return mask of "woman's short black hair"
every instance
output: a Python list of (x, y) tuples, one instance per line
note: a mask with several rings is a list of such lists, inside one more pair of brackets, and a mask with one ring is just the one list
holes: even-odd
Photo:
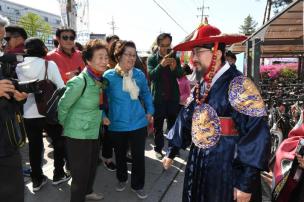
[(107, 44), (103, 41), (99, 39), (92, 39), (94, 40), (89, 40), (85, 45), (84, 50), (83, 48), (82, 55), (83, 60), (87, 65), (87, 61), (91, 61), (93, 57), (94, 52), (97, 50), (101, 49), (105, 49), (107, 52), (108, 54)]
[(157, 45), (159, 45), (161, 41), (165, 39), (165, 38), (169, 38), (171, 43), (172, 41), (172, 37), (170, 33), (161, 33), (157, 38)]
[(26, 39), (24, 43), (25, 49), (28, 57), (29, 56), (42, 58), (45, 57), (47, 54), (47, 49), (43, 41), (40, 39), (36, 37), (29, 37), (31, 38)]
[(136, 46), (134, 42), (130, 41), (122, 40), (120, 40), (116, 42), (114, 53), (115, 61), (118, 62), (119, 62), (120, 57), (123, 55), (127, 47), (130, 47), (135, 49), (136, 51)]

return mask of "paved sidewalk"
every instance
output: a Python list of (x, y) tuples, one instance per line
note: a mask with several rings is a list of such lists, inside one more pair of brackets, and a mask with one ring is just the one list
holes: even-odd
[[(153, 139), (151, 136), (147, 138), (145, 155), (146, 167), (146, 178), (145, 189), (149, 196), (146, 200), (141, 200), (137, 198), (135, 194), (131, 191), (129, 187), (123, 192), (115, 192), (116, 179), (115, 172), (110, 172), (101, 165), (98, 168), (94, 187), (94, 191), (97, 192), (103, 193), (105, 197), (102, 201), (107, 202), (122, 202), (145, 201), (152, 201), (150, 202), (162, 201), (162, 199), (169, 201), (173, 201), (174, 200), (166, 199), (165, 194), (169, 193), (176, 198), (174, 202), (178, 202), (182, 200), (176, 196), (180, 195), (181, 197), (182, 189), (176, 191), (177, 195), (174, 195), (169, 187), (171, 186), (172, 182), (176, 177), (181, 169), (185, 166), (185, 161), (180, 158), (176, 158), (176, 161), (173, 167), (167, 171), (163, 170), (161, 162), (155, 159), (152, 145)], [(53, 165), (52, 148), (47, 138), (44, 138), (45, 150), (44, 157), (45, 159), (43, 168), (44, 174), (48, 177), (49, 181), (39, 192), (35, 193), (32, 190), (32, 184), (30, 178), (25, 178), (26, 189), (25, 198), (25, 202), (68, 202), (70, 194), (70, 181), (58, 186), (54, 186), (51, 184), (53, 175)], [(29, 163), (28, 158), (28, 149), (27, 144), (21, 151), (23, 158), (23, 164), (27, 167)], [(187, 154), (187, 152), (181, 151), (181, 157), (184, 158)], [(129, 175), (131, 169), (131, 165), (128, 165), (129, 171)], [(130, 184), (130, 176), (129, 177), (129, 186)]]
[[(146, 200), (139, 200), (129, 188), (130, 182), (130, 175), (129, 176), (129, 184), (126, 190), (122, 192), (115, 192), (116, 179), (115, 172), (111, 172), (105, 169), (103, 165), (100, 165), (97, 170), (97, 174), (94, 187), (94, 191), (103, 193), (105, 197), (103, 202), (130, 202), (143, 201), (156, 202), (160, 201), (165, 202), (181, 202), (182, 198), (184, 171), (186, 162), (182, 159), (187, 159), (188, 151), (181, 151), (181, 157), (175, 159), (174, 165), (167, 171), (163, 170), (161, 162), (155, 158), (153, 148), (153, 139), (151, 136), (147, 138), (145, 155), (146, 167), (146, 182), (145, 189), (149, 196)], [(44, 157), (45, 159), (43, 169), (44, 173), (49, 179), (49, 181), (39, 192), (35, 193), (32, 190), (32, 184), (30, 178), (24, 178), (26, 186), (25, 197), (25, 202), (69, 202), (70, 192), (70, 181), (58, 186), (54, 186), (51, 184), (53, 175), (53, 164), (52, 147), (47, 138), (44, 138), (45, 150)], [(26, 145), (21, 151), (23, 158), (23, 163), (26, 167), (29, 165), (28, 154), (28, 145)], [(269, 195), (270, 197), (270, 190), (264, 183), (263, 188), (263, 202), (270, 202)], [(130, 174), (131, 166), (129, 164), (128, 166)]]

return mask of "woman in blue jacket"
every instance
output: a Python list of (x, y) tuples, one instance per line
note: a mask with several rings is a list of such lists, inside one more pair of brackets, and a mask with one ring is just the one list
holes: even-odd
[(143, 189), (145, 178), (145, 159), (144, 154), (145, 146), (145, 142), (147, 134), (147, 125), (152, 119), (154, 111), (151, 94), (148, 86), (146, 77), (142, 71), (134, 67), (136, 59), (136, 47), (134, 43), (130, 41), (118, 41), (114, 53), (115, 58), (118, 63), (114, 69), (111, 69), (105, 72), (104, 76), (109, 82), (106, 92), (108, 99), (109, 110), (108, 117), (110, 122), (109, 129), (109, 134), (113, 141), (116, 158), (117, 168), (117, 174), (118, 184), (116, 188), (117, 191), (123, 191), (126, 186), (128, 178), (126, 156), (128, 145), (130, 145), (132, 158), (132, 165), (131, 186), (132, 190), (136, 193), (139, 198), (143, 199), (147, 197)]

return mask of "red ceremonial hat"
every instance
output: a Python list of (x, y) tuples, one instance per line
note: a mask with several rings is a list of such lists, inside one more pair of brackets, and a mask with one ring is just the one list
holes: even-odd
[(215, 42), (222, 43), (228, 45), (239, 42), (243, 41), (247, 38), (245, 35), (235, 34), (221, 34), (221, 31), (217, 28), (208, 24), (202, 24), (191, 34), (187, 37), (186, 38), (184, 42), (179, 44), (173, 48), (176, 51), (191, 51), (193, 48), (208, 44), (217, 43)]

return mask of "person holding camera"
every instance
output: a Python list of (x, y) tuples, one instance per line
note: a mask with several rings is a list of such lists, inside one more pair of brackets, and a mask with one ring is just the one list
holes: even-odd
[(163, 155), (162, 150), (164, 146), (163, 125), (165, 117), (167, 120), (167, 128), (170, 129), (173, 125), (176, 119), (179, 109), (179, 102), (180, 98), (179, 87), (177, 82), (177, 78), (183, 77), (183, 72), (180, 64), (180, 60), (171, 52), (171, 48), (172, 36), (167, 33), (161, 33), (157, 38), (158, 51), (152, 55), (148, 59), (148, 73), (151, 81), (153, 101), (154, 101), (155, 114), (154, 118), (155, 138), (154, 137), (155, 145), (155, 154), (158, 159), (162, 159)]
[(2, 79), (0, 81), (0, 147), (0, 188), (0, 201), (15, 202), (24, 202), (24, 184), (23, 180), (22, 167), (21, 156), (19, 152), (18, 146), (13, 144), (8, 133), (6, 125), (8, 121), (15, 124), (15, 118), (14, 120), (15, 113), (19, 111), (18, 102), (26, 99), (27, 95), (26, 93), (22, 93), (16, 90), (14, 86), (10, 80)]
[[(64, 166), (64, 154), (65, 156), (64, 138), (61, 136), (62, 128), (59, 124), (55, 125), (48, 125), (44, 116), (39, 113), (34, 93), (29, 94), (28, 98), (23, 107), (25, 121), (25, 125), (29, 142), (29, 150), (30, 164), (32, 169), (31, 176), (33, 184), (33, 191), (39, 191), (47, 181), (47, 177), (43, 175), (42, 167), (43, 153), (43, 137), (42, 133), (44, 129), (52, 140), (52, 144), (54, 148), (54, 168), (53, 185), (57, 185), (70, 179), (70, 176), (65, 173), (63, 168)], [(42, 58), (48, 53), (45, 44), (38, 38), (31, 37), (25, 41), (25, 51), (28, 57), (25, 57), (24, 62), (18, 64), (16, 68), (16, 72), (20, 81), (40, 80), (44, 80), (46, 76), (50, 80), (55, 84), (58, 89), (64, 87), (64, 83), (60, 75), (57, 65), (52, 61), (47, 61)]]
[[(10, 138), (8, 128), (5, 126), (8, 121), (16, 125), (17, 125), (15, 117), (17, 111), (19, 113), (19, 103), (26, 99), (27, 95), (26, 93), (21, 93), (17, 91), (11, 81), (3, 77), (2, 72), (0, 74), (0, 174), (0, 201), (13, 202), (24, 202), (24, 184), (23, 180), (22, 169), (21, 156), (19, 152), (18, 146), (13, 143)], [(3, 41), (5, 34), (5, 28), (9, 23), (8, 19), (0, 15), (0, 41)]]

